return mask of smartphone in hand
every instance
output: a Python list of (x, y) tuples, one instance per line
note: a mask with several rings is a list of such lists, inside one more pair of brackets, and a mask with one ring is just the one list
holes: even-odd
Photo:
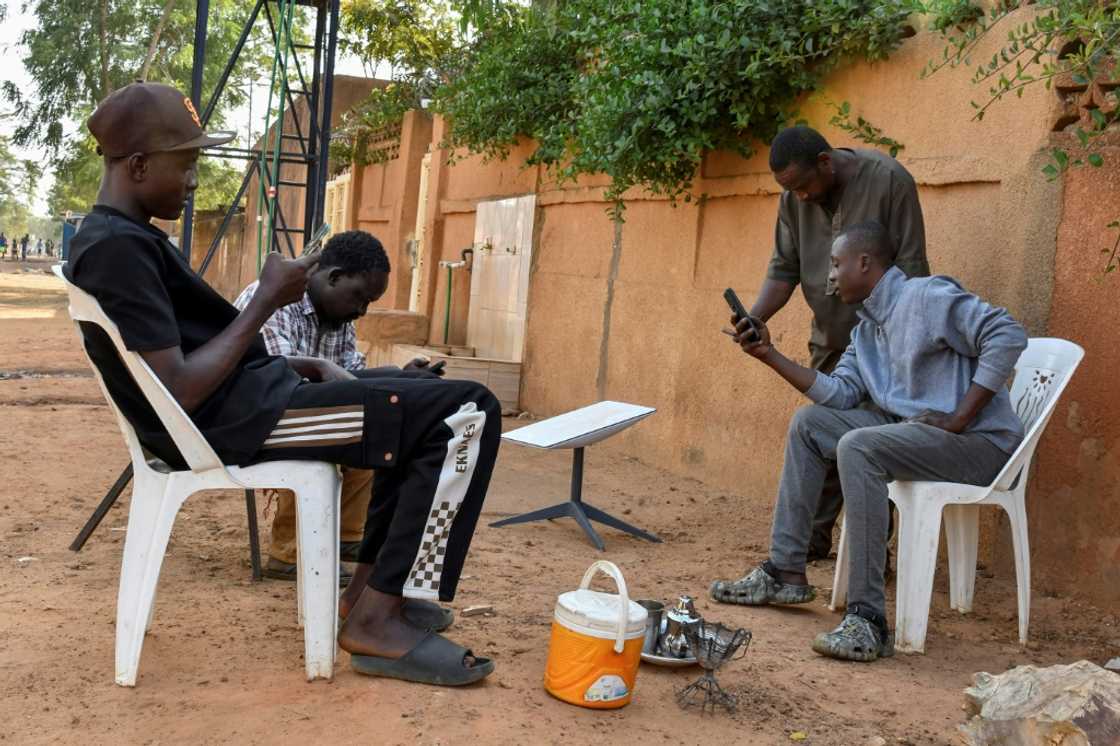
[(747, 319), (751, 328), (751, 332), (748, 336), (748, 341), (761, 341), (761, 336), (757, 321), (753, 318), (745, 308), (735, 292), (732, 288), (727, 288), (724, 292), (724, 297), (737, 320)]

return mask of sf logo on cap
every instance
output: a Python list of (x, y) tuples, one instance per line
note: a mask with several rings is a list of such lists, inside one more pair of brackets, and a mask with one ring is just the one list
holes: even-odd
[(195, 125), (201, 129), (201, 122), (198, 114), (190, 98), (184, 96), (183, 101), (185, 107), (188, 111)]

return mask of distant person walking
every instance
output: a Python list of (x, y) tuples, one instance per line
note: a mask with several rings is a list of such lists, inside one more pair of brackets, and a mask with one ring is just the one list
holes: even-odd
[(20, 242), (20, 260), (26, 260), (28, 244), (30, 239), (29, 235), (25, 234), (22, 238)]
[(0, 232), (0, 259), (3, 259), (7, 252), (8, 242), (6, 235), (2, 232)]

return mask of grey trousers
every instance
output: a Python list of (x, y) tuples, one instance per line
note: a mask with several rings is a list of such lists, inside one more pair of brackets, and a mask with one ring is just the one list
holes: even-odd
[[(843, 508), (843, 493), (838, 473), (833, 463), (825, 479), (815, 513), (813, 530), (809, 546), (809, 554), (821, 557), (827, 557), (832, 547), (833, 533), (834, 526)], [(835, 350), (814, 345), (811, 341), (809, 345), (810, 357), (810, 367), (825, 374), (830, 374), (838, 363), (844, 350)]]
[(813, 404), (798, 411), (791, 420), (772, 531), (770, 560), (777, 569), (803, 573), (820, 493), (831, 465), (837, 465), (845, 499), (849, 568), (849, 604), (885, 617), (884, 568), (890, 509), (887, 484), (895, 480), (906, 481), (935, 480), (979, 485), (991, 483), (1010, 456), (979, 434), (954, 434), (929, 425), (906, 423), (877, 409), (838, 410)]

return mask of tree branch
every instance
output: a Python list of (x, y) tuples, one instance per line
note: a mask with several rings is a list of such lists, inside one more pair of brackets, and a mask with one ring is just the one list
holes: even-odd
[(108, 0), (99, 0), (100, 11), (99, 16), (99, 51), (101, 74), (100, 83), (101, 91), (99, 99), (103, 99), (111, 93), (109, 77), (108, 38)]
[[(977, 106), (977, 110), (972, 119), (974, 121), (979, 121), (990, 107), (1010, 94), (1034, 84), (1047, 81), (1064, 73), (1065, 69), (1056, 69), (1025, 81), (1010, 84), (993, 93), (987, 102), (982, 106)], [(990, 91), (996, 91), (994, 88)]]
[(156, 54), (160, 38), (166, 26), (173, 8), (178, 0), (166, 0), (159, 20), (153, 32), (148, 51), (145, 58), (138, 76), (140, 80), (147, 80), (150, 70), (152, 64)]
[(968, 32), (966, 32), (958, 39), (953, 37), (949, 37), (949, 46), (956, 46), (956, 50), (952, 55), (948, 55), (941, 63), (929, 67), (928, 71), (923, 71), (922, 77), (929, 77), (946, 67), (957, 67), (964, 61), (998, 24), (1008, 17), (1015, 8), (1005, 7), (1001, 10), (995, 10), (989, 19), (979, 18), (976, 22), (975, 35), (968, 39)]
[[(984, 70), (982, 75), (978, 73), (974, 75), (972, 82), (977, 83), (986, 82), (1009, 67), (1015, 62), (1028, 52), (1035, 53), (1039, 57), (1047, 53), (1047, 49), (1037, 50), (1030, 42), (1023, 42), (1020, 51), (1010, 56), (998, 66), (989, 70)], [(1018, 70), (1021, 72), (1037, 62), (1031, 61)]]

